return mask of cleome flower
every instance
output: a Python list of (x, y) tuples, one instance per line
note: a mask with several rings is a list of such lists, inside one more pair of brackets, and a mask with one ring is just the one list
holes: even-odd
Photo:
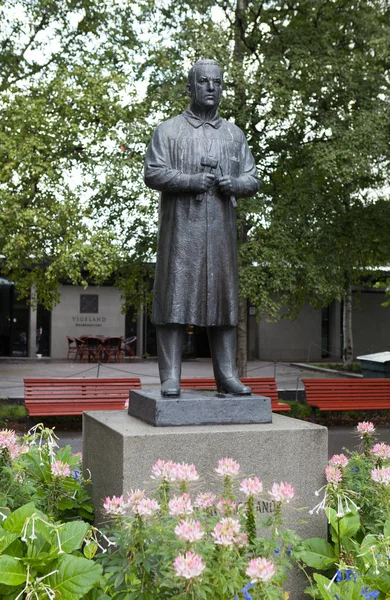
[(294, 488), (288, 483), (280, 482), (280, 484), (274, 483), (272, 487), (271, 492), (268, 492), (271, 496), (276, 502), (283, 502), (288, 503), (294, 498), (295, 492)]
[(180, 464), (176, 464), (175, 473), (176, 481), (183, 482), (187, 482), (196, 481), (199, 479), (199, 475), (196, 470), (195, 464), (178, 463)]
[(174, 569), (176, 577), (183, 577), (186, 579), (191, 579), (200, 576), (205, 568), (205, 566), (200, 556), (192, 552), (187, 552), (185, 555), (179, 554), (176, 558), (173, 564)]
[(376, 468), (372, 470), (371, 471), (371, 479), (377, 483), (387, 486), (390, 485), (390, 467), (383, 467), (381, 468)]
[(140, 516), (151, 516), (157, 512), (160, 508), (160, 506), (156, 500), (148, 498), (141, 498), (138, 503), (134, 504), (132, 508), (132, 512)]
[(330, 464), (325, 469), (325, 473), (328, 484), (329, 483), (335, 486), (337, 486), (342, 481), (343, 477), (342, 471), (337, 466)]
[(225, 546), (231, 546), (236, 543), (238, 534), (240, 534), (240, 524), (237, 520), (228, 517), (220, 520), (215, 526), (211, 535), (214, 538), (215, 544)]
[(225, 458), (218, 460), (218, 465), (215, 470), (218, 475), (223, 476), (235, 476), (239, 474), (240, 466), (236, 461), (231, 458)]
[(115, 494), (112, 498), (108, 496), (103, 503), (103, 507), (106, 513), (106, 514), (117, 515), (121, 515), (125, 514), (128, 504), (124, 499), (123, 495), (116, 497)]
[(365, 422), (359, 422), (357, 426), (357, 432), (359, 435), (362, 440), (364, 437), (373, 435), (375, 432), (375, 427), (373, 423), (371, 422), (367, 422), (363, 421)]
[(168, 481), (176, 481), (176, 474), (177, 464), (171, 460), (167, 461), (161, 460), (157, 460), (155, 464), (152, 466), (152, 470), (151, 479), (158, 479)]
[(255, 558), (250, 561), (246, 570), (246, 574), (250, 577), (252, 583), (255, 583), (259, 581), (268, 581), (274, 576), (275, 572), (275, 568), (273, 562), (264, 558), (258, 557), (260, 558)]
[(247, 496), (256, 496), (262, 493), (263, 489), (263, 485), (261, 481), (256, 477), (252, 478), (247, 478), (242, 481), (240, 486), (240, 490)]
[(21, 448), (18, 442), (18, 438), (14, 430), (4, 429), (0, 431), (0, 451), (7, 448), (10, 458), (13, 460), (17, 458), (21, 452)]
[(371, 453), (373, 456), (382, 460), (386, 460), (390, 459), (390, 445), (388, 445), (383, 442), (374, 445), (372, 449), (371, 448)]
[(135, 491), (131, 490), (131, 492), (127, 494), (128, 496), (127, 501), (128, 507), (132, 507), (137, 504), (143, 499), (147, 497), (144, 490), (140, 490), (138, 487)]
[(349, 461), (347, 457), (343, 454), (338, 454), (340, 455), (335, 454), (337, 455), (333, 455), (329, 461), (329, 464), (333, 466), (338, 466), (344, 468), (348, 465)]
[(208, 492), (209, 493), (202, 493), (198, 494), (194, 503), (196, 507), (203, 509), (205, 509), (213, 507), (215, 503), (216, 497), (216, 495), (212, 493)]
[(200, 521), (196, 521), (192, 519), (182, 519), (176, 527), (174, 531), (179, 538), (184, 541), (193, 542), (199, 541), (204, 536), (204, 532), (202, 531)]
[(216, 507), (216, 509), (218, 513), (225, 515), (229, 515), (235, 513), (237, 513), (238, 509), (238, 505), (234, 502), (234, 500), (222, 498), (217, 502)]
[(57, 460), (51, 464), (51, 471), (53, 476), (56, 477), (66, 477), (70, 476), (71, 473), (70, 468), (68, 464), (61, 461), (62, 460)]
[(169, 514), (172, 516), (178, 516), (192, 514), (193, 512), (193, 508), (190, 496), (186, 492), (180, 496), (175, 496), (169, 501), (168, 506)]

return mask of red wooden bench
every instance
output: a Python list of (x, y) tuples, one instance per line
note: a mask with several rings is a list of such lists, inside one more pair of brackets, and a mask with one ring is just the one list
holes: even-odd
[(376, 379), (362, 378), (351, 379), (344, 378), (342, 379), (303, 379), (306, 395), (307, 404), (312, 407), (312, 419), (314, 423), (316, 410), (325, 411), (366, 410), (371, 410), (390, 409), (390, 379), (374, 378)]
[[(275, 379), (270, 377), (268, 378), (248, 378), (239, 378), (243, 383), (251, 388), (253, 393), (259, 395), (271, 398), (271, 408), (273, 412), (290, 411), (291, 407), (287, 404), (278, 402), (278, 393)], [(187, 378), (181, 380), (180, 385), (181, 389), (204, 390), (216, 390), (216, 383), (214, 378)]]
[(104, 378), (80, 378), (76, 379), (60, 378), (29, 378), (24, 380), (24, 393), (25, 405), (30, 417), (38, 416), (65, 415), (79, 415), (88, 410), (125, 410), (129, 395), (129, 391), (133, 389), (141, 389), (141, 382), (139, 378), (122, 378), (118, 379)]

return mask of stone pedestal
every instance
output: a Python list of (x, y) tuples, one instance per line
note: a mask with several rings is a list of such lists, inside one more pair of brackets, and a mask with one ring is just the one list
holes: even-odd
[(213, 391), (192, 391), (182, 390), (179, 397), (162, 397), (160, 390), (130, 390), (128, 414), (152, 425), (160, 427), (173, 426), (231, 424), (269, 423), (272, 421), (271, 402), (269, 398), (252, 394), (247, 396), (236, 396), (229, 394), (218, 394)]
[[(155, 427), (130, 416), (124, 411), (100, 411), (83, 413), (83, 466), (91, 472), (93, 501), (98, 514), (104, 497), (125, 493), (138, 487), (150, 491), (156, 487), (150, 477), (152, 464), (158, 459), (194, 463), (201, 476), (202, 490), (220, 491), (221, 480), (214, 472), (218, 458), (231, 457), (240, 462), (242, 477), (256, 475), (262, 480), (265, 492), (258, 509), (263, 513), (272, 512), (273, 504), (269, 501), (267, 492), (275, 481), (290, 482), (297, 492), (294, 501), (285, 507), (286, 526), (296, 530), (302, 537), (326, 537), (326, 520), (324, 514), (310, 516), (308, 512), (318, 501), (314, 492), (324, 484), (324, 469), (327, 463), (327, 428), (276, 414), (272, 414), (272, 423), (254, 424), (169, 427)], [(302, 600), (306, 580), (292, 570), (287, 589), (293, 591), (289, 600)]]

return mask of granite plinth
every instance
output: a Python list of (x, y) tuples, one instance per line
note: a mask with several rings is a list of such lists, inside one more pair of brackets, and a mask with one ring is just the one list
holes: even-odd
[[(324, 513), (309, 515), (309, 509), (319, 502), (314, 492), (324, 485), (324, 471), (328, 457), (328, 433), (326, 428), (273, 413), (272, 423), (170, 427), (155, 427), (130, 416), (124, 411), (96, 411), (83, 413), (83, 464), (86, 476), (90, 470), (93, 484), (91, 492), (97, 515), (97, 524), (106, 519), (101, 515), (102, 499), (107, 496), (120, 495), (137, 488), (144, 489), (150, 495), (155, 489), (155, 483), (150, 477), (152, 465), (159, 459), (194, 463), (201, 476), (201, 482), (195, 482), (194, 496), (203, 489), (221, 493), (221, 481), (214, 471), (218, 458), (229, 456), (240, 462), (242, 478), (255, 474), (262, 480), (265, 492), (258, 505), (258, 511), (266, 516), (275, 509), (268, 492), (274, 482), (286, 481), (292, 484), (296, 491), (296, 497), (284, 510), (286, 525), (303, 537), (322, 537), (326, 539), (327, 525)], [(289, 572), (288, 589), (291, 593), (290, 600), (302, 600), (307, 581), (296, 568)]]
[(181, 391), (180, 397), (165, 397), (161, 396), (160, 390), (131, 390), (129, 397), (128, 414), (152, 425), (159, 427), (197, 425), (234, 424), (268, 423), (272, 421), (271, 403), (269, 398), (255, 395), (245, 396), (234, 396), (230, 394), (217, 394), (211, 391)]

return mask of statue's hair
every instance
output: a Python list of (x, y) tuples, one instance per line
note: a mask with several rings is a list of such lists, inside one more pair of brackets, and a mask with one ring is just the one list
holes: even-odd
[(198, 68), (205, 66), (216, 66), (220, 69), (221, 73), (221, 76), (223, 76), (223, 72), (222, 68), (217, 61), (210, 59), (201, 59), (197, 61), (196, 61), (192, 67), (191, 68), (188, 74), (188, 83), (191, 87), (193, 85), (195, 78), (195, 73)]

